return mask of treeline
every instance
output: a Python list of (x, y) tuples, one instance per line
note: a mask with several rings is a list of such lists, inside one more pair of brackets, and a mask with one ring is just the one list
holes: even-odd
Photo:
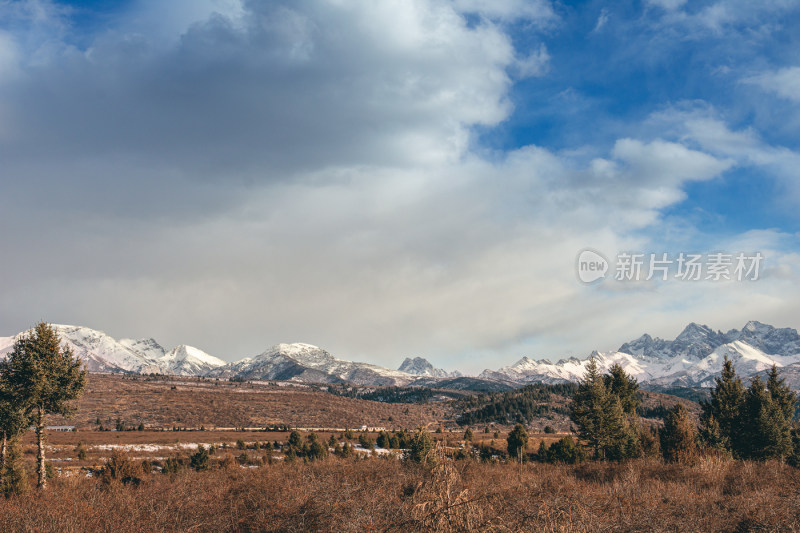
[(395, 386), (387, 387), (381, 387), (373, 389), (361, 389), (347, 385), (332, 385), (326, 388), (328, 392), (335, 395), (345, 397), (387, 403), (427, 403), (434, 397), (434, 393), (431, 389), (416, 387), (399, 387)]
[(776, 459), (800, 465), (800, 426), (792, 422), (798, 398), (779, 376), (777, 368), (773, 365), (765, 384), (759, 376), (753, 377), (747, 389), (736, 374), (732, 362), (725, 358), (721, 375), (710, 392), (710, 399), (701, 403), (702, 411), (699, 428), (683, 405), (679, 403), (664, 412), (657, 412), (664, 417), (664, 426), (658, 431), (644, 426), (639, 416), (638, 384), (618, 365), (613, 366), (607, 376), (600, 375), (595, 359), (591, 360), (571, 404), (570, 418), (576, 426), (581, 441), (595, 459), (615, 459), (659, 455), (669, 462), (694, 463), (701, 454), (723, 453), (738, 459)]
[(553, 395), (565, 398), (570, 398), (576, 393), (578, 386), (572, 382), (563, 384), (540, 384), (530, 385), (511, 391), (464, 398), (456, 401), (452, 404), (456, 410), (462, 411), (456, 420), (459, 425), (475, 425), (488, 423), (528, 425), (533, 419), (554, 414), (569, 415), (569, 411), (566, 407), (552, 406)]
[(741, 380), (736, 374), (732, 363), (726, 357), (721, 376), (717, 378), (709, 401), (703, 403), (699, 439), (706, 448), (732, 454), (735, 458), (760, 460), (771, 459), (787, 460), (794, 465), (800, 464), (800, 426), (793, 423), (798, 397), (785, 383), (774, 365), (768, 374), (766, 383), (757, 375), (751, 379), (750, 386), (746, 390)]

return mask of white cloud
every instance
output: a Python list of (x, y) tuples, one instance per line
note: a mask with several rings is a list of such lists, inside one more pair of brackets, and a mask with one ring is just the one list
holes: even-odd
[(687, 0), (647, 0), (647, 3), (651, 5), (657, 6), (669, 11), (673, 11), (681, 7), (686, 4)]
[[(562, 153), (531, 145), (485, 160), (470, 150), (475, 125), (497, 125), (510, 115), (508, 70), (537, 75), (547, 63), (546, 47), (521, 61), (503, 24), (512, 19), (550, 20), (548, 5), (535, 3), (417, 2), (277, 2), (195, 6), (167, 20), (167, 30), (108, 29), (82, 51), (61, 42), (22, 67), (24, 75), (0, 92), (15, 139), (0, 139), (5, 194), (0, 225), (19, 229), (3, 233), (4, 277), (0, 284), (0, 320), (11, 334), (41, 318), (102, 328), (114, 336), (154, 336), (166, 344), (190, 343), (228, 360), (255, 354), (271, 343), (301, 341), (318, 344), (343, 357), (355, 357), (394, 366), (406, 355), (463, 358), (458, 366), (472, 370), (500, 366), (523, 354), (559, 357), (567, 350), (582, 356), (608, 342), (617, 345), (648, 325), (685, 323), (687, 314), (668, 315), (667, 306), (708, 314), (723, 301), (730, 320), (747, 313), (754, 294), (764, 303), (785, 288), (778, 279), (711, 300), (706, 289), (665, 290), (663, 296), (579, 285), (573, 269), (576, 252), (588, 246), (610, 251), (651, 247), (645, 232), (659, 221), (664, 208), (682, 200), (687, 181), (711, 179), (742, 160), (731, 145), (755, 146), (748, 136), (708, 122), (678, 136), (639, 138), (630, 132), (605, 151), (593, 146)], [(461, 14), (472, 10), (489, 19), (470, 25)], [(491, 361), (463, 360), (473, 354), (493, 354)], [(538, 355), (525, 351), (538, 338)]]
[(719, 175), (733, 165), (733, 159), (720, 160), (703, 152), (689, 149), (680, 144), (658, 140), (645, 144), (640, 141), (632, 139), (622, 139), (617, 141), (612, 152), (614, 156), (626, 162), (634, 179), (648, 181), (673, 187), (687, 181), (707, 180)]
[(603, 8), (598, 18), (594, 28), (592, 32), (599, 32), (607, 24), (610, 17), (609, 13), (607, 8)]
[(663, 11), (659, 24), (683, 29), (690, 38), (694, 38), (711, 35), (728, 39), (735, 35), (748, 40), (769, 40), (774, 31), (780, 24), (780, 20), (770, 20), (796, 8), (799, 3), (795, 0), (768, 0), (757, 2), (746, 0), (727, 0), (712, 2), (701, 7), (681, 0), (648, 0), (647, 4), (661, 7)]
[(547, 72), (550, 60), (550, 56), (545, 45), (541, 44), (539, 48), (533, 51), (525, 57), (517, 60), (515, 65), (520, 77), (524, 78), (542, 76)]
[(460, 11), (466, 13), (475, 13), (493, 19), (508, 21), (523, 19), (542, 24), (548, 23), (554, 20), (556, 16), (549, 0), (453, 0), (453, 5)]
[(768, 91), (773, 92), (784, 98), (800, 103), (800, 67), (787, 67), (776, 71), (767, 72), (744, 79), (745, 83), (751, 83), (756, 84)]

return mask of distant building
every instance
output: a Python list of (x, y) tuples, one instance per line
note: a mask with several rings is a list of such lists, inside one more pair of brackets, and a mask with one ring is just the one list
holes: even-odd
[(386, 431), (386, 427), (373, 427), (365, 425), (362, 425), (361, 430), (363, 432), (375, 432)]
[(45, 429), (48, 430), (52, 431), (69, 432), (75, 431), (75, 426), (64, 426), (60, 425), (58, 426), (46, 426)]

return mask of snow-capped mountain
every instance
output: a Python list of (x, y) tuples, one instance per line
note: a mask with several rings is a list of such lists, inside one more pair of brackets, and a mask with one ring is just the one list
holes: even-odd
[[(788, 328), (777, 328), (751, 320), (741, 331), (734, 329), (725, 333), (715, 331), (704, 325), (690, 324), (672, 342), (645, 334), (637, 339), (624, 344), (615, 352), (593, 353), (600, 369), (605, 371), (616, 362), (640, 382), (662, 385), (699, 386), (712, 386), (714, 377), (720, 374), (725, 355), (732, 360), (738, 373), (745, 377), (766, 371), (774, 364), (781, 368), (797, 367), (800, 372), (800, 336), (795, 329)], [(513, 380), (518, 383), (576, 381), (584, 375), (589, 359), (579, 360), (575, 358), (560, 361), (554, 364), (546, 360), (538, 361), (525, 357), (513, 365), (496, 371), (486, 370), (479, 376), (484, 378)]]
[[(167, 353), (163, 347), (153, 339), (142, 339), (138, 340), (124, 339), (118, 341), (103, 332), (80, 326), (54, 325), (53, 327), (63, 343), (71, 349), (75, 355), (84, 361), (88, 370), (98, 372), (155, 373), (182, 375), (201, 375), (212, 369), (227, 363), (196, 348), (182, 345)], [(0, 358), (12, 351), (14, 342), (27, 331), (12, 337), (0, 337)]]
[(166, 349), (159, 344), (158, 342), (151, 338), (135, 340), (126, 338), (117, 341), (123, 346), (132, 350), (149, 360), (162, 358), (166, 353)]
[[(423, 358), (407, 358), (397, 371), (375, 365), (338, 359), (323, 349), (307, 344), (278, 344), (258, 356), (228, 363), (190, 346), (182, 345), (168, 351), (153, 339), (122, 339), (118, 341), (102, 332), (81, 326), (53, 325), (58, 335), (86, 364), (89, 371), (137, 373), (154, 373), (254, 380), (286, 380), (323, 383), (348, 383), (373, 386), (398, 386), (407, 385), (434, 386), (461, 375), (457, 372), (449, 373), (435, 367)], [(619, 364), (641, 383), (657, 385), (710, 386), (721, 370), (722, 362), (726, 356), (733, 361), (738, 373), (744, 377), (765, 372), (774, 364), (785, 370), (789, 383), (800, 388), (800, 336), (794, 328), (778, 328), (751, 320), (740, 330), (716, 331), (704, 325), (690, 324), (672, 341), (644, 335), (624, 344), (616, 351), (593, 354), (601, 371), (606, 371), (614, 364)], [(524, 357), (512, 365), (496, 370), (486, 370), (477, 378), (503, 384), (552, 383), (579, 380), (584, 374), (589, 359), (570, 358), (554, 362)], [(24, 332), (12, 337), (0, 337), (0, 359), (12, 350), (15, 342)]]
[[(559, 383), (571, 381), (577, 381), (584, 375), (589, 358), (582, 360), (575, 358), (564, 359), (554, 363), (547, 360), (536, 361), (524, 356), (516, 364), (495, 371), (485, 370), (479, 377), (486, 379), (507, 380), (519, 383)], [(630, 375), (639, 376), (646, 372), (646, 363), (632, 355), (619, 352), (600, 353), (595, 351), (590, 356), (594, 356), (602, 373), (619, 363)]]
[(185, 345), (180, 345), (156, 360), (157, 361), (163, 374), (179, 375), (184, 376), (199, 376), (204, 375), (213, 370), (220, 367), (224, 366), (228, 363), (199, 349)]
[[(154, 361), (146, 357), (128, 346), (124, 345), (102, 332), (85, 327), (53, 324), (53, 327), (63, 342), (70, 347), (75, 355), (85, 361), (88, 370), (92, 371), (115, 372), (127, 372), (144, 373), (154, 371)], [(22, 332), (13, 337), (9, 337), (10, 341), (7, 345), (0, 347), (0, 354), (9, 353), (13, 348), (13, 344), (18, 338), (29, 332)]]
[(371, 364), (338, 360), (326, 351), (310, 344), (296, 343), (294, 344), (279, 344), (259, 355), (245, 362), (239, 361), (216, 369), (208, 373), (208, 377), (233, 377), (250, 380), (286, 380), (323, 383), (341, 383), (346, 382), (361, 385), (388, 386), (409, 384), (415, 377), (405, 372), (391, 370)]
[(410, 374), (417, 376), (440, 378), (461, 377), (461, 373), (457, 371), (452, 372), (448, 372), (442, 369), (436, 368), (426, 359), (419, 357), (412, 358), (407, 358), (403, 361), (398, 370)]

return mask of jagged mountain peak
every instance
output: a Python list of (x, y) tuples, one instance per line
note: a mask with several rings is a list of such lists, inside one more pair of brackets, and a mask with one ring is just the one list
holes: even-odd
[(203, 375), (215, 369), (227, 365), (225, 361), (210, 355), (200, 349), (186, 345), (179, 345), (166, 354), (157, 361), (162, 373), (178, 375)]
[(716, 332), (707, 326), (698, 324), (694, 322), (692, 322), (684, 328), (684, 329), (675, 339), (676, 342), (695, 342), (702, 339), (713, 338), (717, 336), (721, 336), (722, 332)]
[(184, 361), (188, 359), (194, 359), (208, 364), (214, 366), (221, 366), (227, 364), (226, 362), (207, 353), (197, 348), (184, 344), (176, 347), (164, 356), (161, 360), (168, 361)]
[(398, 370), (412, 375), (428, 377), (439, 377), (443, 378), (448, 377), (457, 377), (461, 375), (459, 372), (450, 373), (442, 369), (437, 368), (425, 358), (419, 357), (409, 358), (407, 357), (400, 366)]

